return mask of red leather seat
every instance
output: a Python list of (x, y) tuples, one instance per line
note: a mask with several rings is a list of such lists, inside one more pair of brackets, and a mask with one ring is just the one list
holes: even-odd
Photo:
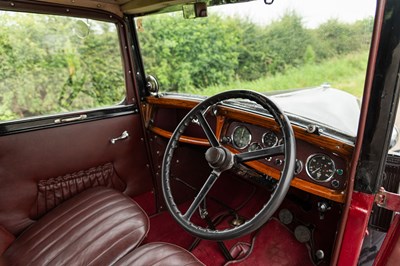
[(86, 191), (61, 204), (27, 229), (12, 243), (4, 253), (0, 261), (7, 265), (109, 265), (114, 263), (139, 245), (148, 232), (149, 224), (148, 217), (140, 207), (134, 201), (115, 190), (97, 187)]
[(124, 256), (121, 260), (120, 260), (114, 265), (123, 266), (144, 266), (142, 265), (151, 266), (162, 266), (166, 265), (171, 266), (183, 266), (192, 265), (190, 266), (204, 265), (192, 254), (186, 250), (178, 246), (172, 244), (164, 243), (149, 243), (138, 248)]

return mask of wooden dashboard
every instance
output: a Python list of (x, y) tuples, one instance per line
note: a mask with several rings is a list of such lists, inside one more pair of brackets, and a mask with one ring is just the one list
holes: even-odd
[[(305, 128), (296, 125), (292, 125), (295, 134), (297, 151), (296, 156), (302, 169), (297, 169), (295, 176), (291, 183), (292, 186), (302, 190), (325, 198), (333, 201), (342, 203), (345, 202), (351, 157), (353, 152), (354, 146), (326, 136), (308, 133)], [(253, 137), (252, 142), (262, 145), (262, 137), (265, 132), (274, 132), (279, 139), (280, 133), (280, 129), (276, 122), (270, 117), (259, 114), (236, 109), (232, 107), (223, 106), (219, 105), (213, 113), (210, 124), (219, 140), (224, 139), (223, 145), (230, 150), (235, 153), (243, 152), (248, 146), (242, 149), (237, 147), (232, 142), (232, 134), (236, 127), (246, 127)], [(163, 113), (168, 112), (173, 113), (177, 120), (178, 118), (175, 112), (180, 110), (183, 116), (189, 110), (199, 103), (199, 100), (170, 96), (165, 96), (161, 97), (147, 97), (140, 107), (144, 117), (146, 129), (159, 136), (169, 139), (178, 121), (166, 121), (160, 117)], [(315, 155), (321, 155), (332, 160), (335, 166), (335, 171), (332, 176), (328, 181), (321, 181), (311, 177), (310, 171), (307, 168), (309, 160)], [(275, 157), (244, 163), (249, 167), (259, 172), (275, 179), (279, 179), (282, 166), (282, 162), (280, 156), (273, 156)], [(181, 142), (194, 145), (209, 146), (208, 140), (204, 137), (189, 130), (189, 131), (179, 138)]]

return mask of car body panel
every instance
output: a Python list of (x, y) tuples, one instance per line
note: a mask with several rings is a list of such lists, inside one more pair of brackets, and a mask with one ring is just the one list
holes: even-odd
[(311, 120), (323, 125), (344, 133), (352, 137), (355, 137), (357, 133), (358, 121), (360, 113), (360, 109), (358, 101), (356, 97), (348, 93), (336, 89), (326, 85), (316, 88), (297, 90), (294, 92), (284, 93), (276, 95), (272, 95), (271, 97), (285, 112)]

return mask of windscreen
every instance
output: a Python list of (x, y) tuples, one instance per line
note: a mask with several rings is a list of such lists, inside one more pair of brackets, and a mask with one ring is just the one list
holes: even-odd
[[(356, 134), (359, 111), (358, 102), (362, 96), (375, 15), (376, 1), (368, 0), (349, 1), (345, 0), (322, 1), (318, 0), (276, 0), (268, 5), (262, 0), (208, 7), (206, 18), (185, 19), (182, 11), (149, 15), (136, 18), (136, 23), (141, 53), (146, 75), (153, 75), (158, 81), (161, 92), (185, 93), (210, 96), (222, 91), (237, 89), (249, 89), (272, 95), (279, 95), (285, 110), (341, 129), (345, 127), (325, 119), (343, 110), (343, 115), (350, 117), (350, 127), (345, 131), (352, 135)], [(299, 110), (298, 105), (324, 107), (330, 103), (340, 104), (323, 110)], [(340, 105), (341, 99), (352, 105), (347, 109)], [(300, 97), (303, 102), (298, 103), (292, 99)], [(289, 101), (285, 96), (292, 96)]]

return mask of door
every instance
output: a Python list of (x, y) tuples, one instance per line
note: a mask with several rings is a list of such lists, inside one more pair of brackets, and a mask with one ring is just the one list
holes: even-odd
[(0, 93), (0, 228), (16, 235), (45, 213), (79, 192), (94, 186), (112, 187), (132, 197), (150, 190), (152, 182), (139, 109), (136, 105), (132, 65), (130, 61), (124, 21), (116, 15), (101, 11), (91, 12), (82, 9), (68, 8), (57, 5), (20, 3), (13, 5), (3, 1), (0, 5)]

